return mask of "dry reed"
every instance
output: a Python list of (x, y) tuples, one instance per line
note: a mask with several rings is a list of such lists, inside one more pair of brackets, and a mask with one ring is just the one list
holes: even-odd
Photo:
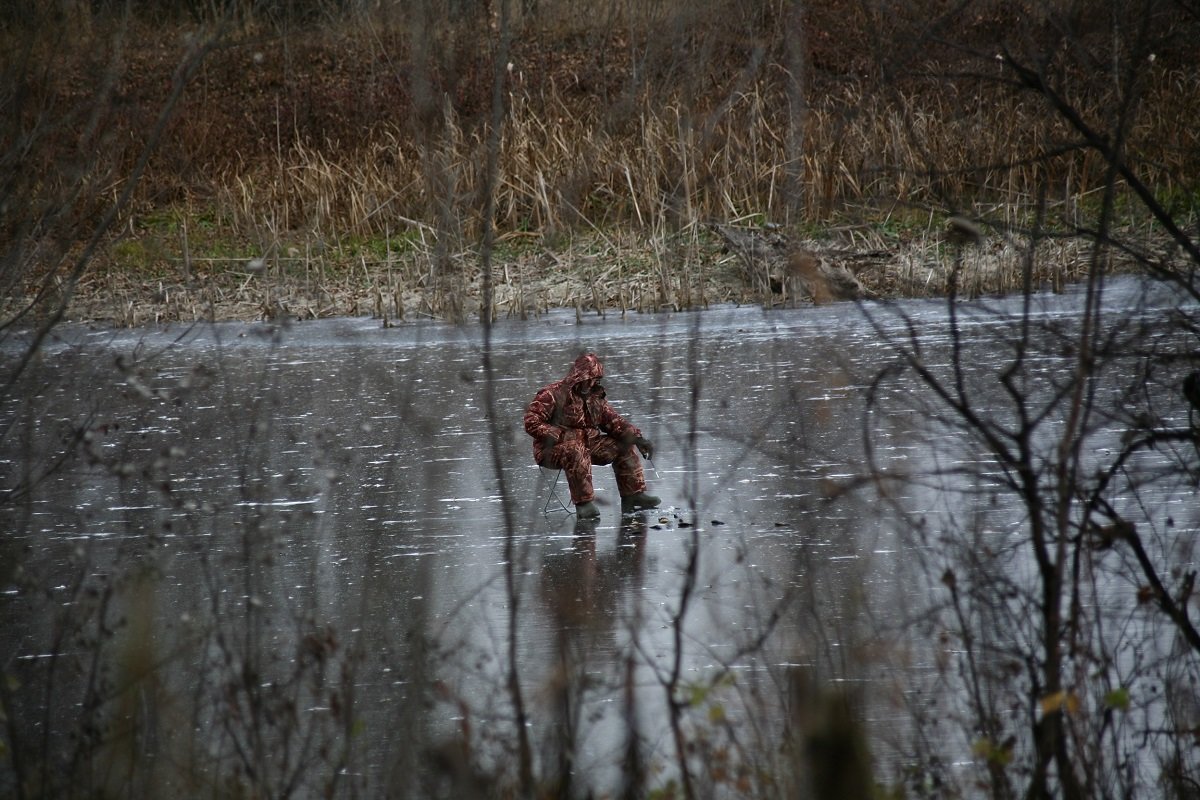
[[(797, 234), (823, 231), (843, 247), (875, 229), (895, 234), (875, 247), (896, 252), (890, 271), (875, 282), (883, 292), (935, 291), (947, 256), (931, 244), (949, 214), (962, 213), (984, 220), (995, 244), (1019, 241), (1044, 197), (1046, 226), (1070, 233), (1095, 202), (1106, 164), (1093, 151), (1074, 146), (1074, 133), (1033, 99), (991, 78), (916, 77), (899, 86), (856, 77), (807, 89), (802, 114), (792, 113), (785, 68), (769, 59), (724, 62), (701, 98), (693, 93), (703, 80), (691, 69), (677, 83), (651, 77), (613, 97), (581, 98), (562, 76), (534, 74), (535, 62), (510, 64), (494, 222), (501, 235), (496, 311), (523, 314), (557, 304), (619, 307), (690, 306), (745, 297), (701, 229), (712, 221), (773, 222)], [(204, 174), (205, 186), (188, 191), (181, 215), (198, 208), (214, 220), (214, 236), (270, 263), (272, 280), (303, 296), (306, 315), (353, 308), (392, 317), (470, 313), (475, 275), (485, 135), (478, 116), (448, 97), (416, 123), (405, 114), (377, 115), (348, 142), (305, 135), (276, 100), (272, 157), (228, 160)], [(1178, 146), (1182, 110), (1200, 104), (1200, 74), (1149, 65), (1143, 78), (1144, 98), (1126, 147), (1143, 180), (1169, 195), (1189, 196), (1196, 147)], [(1012, 290), (1015, 270), (983, 260), (969, 283), (982, 292)], [(1087, 119), (1103, 119), (1113, 101), (1103, 91), (1070, 98)], [(612, 5), (613, 18), (650, 30), (664, 21)], [(595, 36), (597, 12), (577, 13), (543, 24), (586, 27)], [(201, 115), (180, 121), (181, 140), (208, 130)], [(579, 272), (592, 256), (609, 260), (617, 269)], [(374, 300), (331, 302), (319, 298), (356, 295), (363, 288)], [(386, 55), (392, 39), (368, 30), (376, 45)], [(197, 262), (193, 235), (182, 273)], [(208, 264), (208, 279), (222, 268), (217, 260)], [(531, 247), (552, 257), (525, 257)], [(575, 280), (593, 285), (568, 290)]]
[[(496, 223), (502, 231), (534, 231), (550, 238), (578, 228), (604, 230), (624, 225), (655, 234), (698, 221), (755, 215), (785, 224), (819, 224), (865, 209), (874, 214), (898, 207), (939, 208), (949, 198), (967, 207), (1009, 209), (1008, 222), (1018, 223), (1041, 185), (1065, 207), (1082, 201), (1103, 179), (1101, 160), (1080, 151), (1048, 156), (1053, 144), (1071, 139), (1062, 123), (1014, 95), (984, 87), (964, 113), (959, 98), (933, 93), (887, 95), (854, 83), (811, 103), (805, 121), (799, 208), (783, 195), (784, 173), (791, 165), (787, 147), (787, 121), (778, 111), (769, 86), (757, 85), (734, 101), (708, 137), (699, 132), (705, 120), (690, 112), (681, 98), (661, 106), (646, 101), (630, 127), (608, 131), (602, 120), (572, 113), (563, 100), (512, 92), (504, 136)], [(443, 189), (467, 201), (478, 194), (482, 142), (448, 111), (444, 139), (431, 146), (417, 144), (402, 123), (382, 123), (352, 150), (297, 141), (282, 155), (283, 169), (229, 172), (214, 180), (234, 230), (245, 234), (267, 216), (276, 215), (285, 230), (306, 230), (325, 237), (349, 233), (373, 237), (431, 220), (435, 200), (423, 168), (432, 159), (451, 180)], [(1171, 191), (1186, 163), (1158, 160), (1145, 162), (1146, 180)], [(1164, 119), (1143, 126), (1146, 141), (1162, 141)], [(464, 202), (465, 234), (469, 237), (478, 223)]]

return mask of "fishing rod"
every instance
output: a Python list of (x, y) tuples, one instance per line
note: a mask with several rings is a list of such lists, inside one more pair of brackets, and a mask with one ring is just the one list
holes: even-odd
[(654, 463), (652, 458), (647, 457), (645, 460), (652, 470), (653, 470), (655, 479), (660, 482), (662, 481), (661, 475), (659, 473)]

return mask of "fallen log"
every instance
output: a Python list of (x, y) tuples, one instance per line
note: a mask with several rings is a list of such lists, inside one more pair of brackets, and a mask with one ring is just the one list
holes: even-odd
[(743, 278), (773, 303), (794, 304), (803, 297), (816, 304), (865, 298), (871, 295), (851, 270), (842, 262), (885, 257), (884, 253), (853, 253), (848, 251), (826, 250), (792, 243), (785, 234), (777, 230), (715, 224), (710, 227), (723, 239), (727, 251), (738, 255), (743, 267)]

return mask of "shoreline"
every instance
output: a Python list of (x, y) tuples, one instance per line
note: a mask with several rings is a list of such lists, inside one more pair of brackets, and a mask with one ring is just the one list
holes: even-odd
[[(483, 284), (478, 254), (464, 253), (445, 261), (440, 276), (426, 253), (390, 254), (382, 259), (338, 253), (306, 258), (293, 246), (280, 257), (214, 259), (177, 272), (158, 269), (149, 272), (114, 263), (110, 254), (93, 266), (75, 286), (63, 321), (133, 327), (164, 322), (298, 320), (364, 316), (379, 319), (384, 327), (422, 318), (458, 322), (480, 318)], [(574, 309), (576, 314), (694, 310), (724, 304), (789, 307), (819, 304), (831, 299), (788, 271), (786, 261), (730, 251), (713, 237), (701, 236), (680, 242), (581, 239), (564, 248), (529, 247), (516, 252), (497, 250), (492, 259), (492, 316), (525, 318), (556, 309)], [(958, 292), (966, 298), (1019, 292), (1030, 242), (1008, 234), (990, 236), (973, 246), (952, 246), (944, 236), (925, 236), (901, 243), (876, 240), (795, 240), (785, 250), (813, 254), (821, 264), (853, 276), (864, 298), (888, 300), (944, 296), (950, 275), (958, 267)], [(1033, 286), (1055, 290), (1085, 277), (1094, 245), (1077, 238), (1040, 240), (1034, 260)], [(1, 311), (7, 320), (26, 298), (9, 297)], [(1129, 272), (1136, 265), (1111, 260), (1109, 272)]]

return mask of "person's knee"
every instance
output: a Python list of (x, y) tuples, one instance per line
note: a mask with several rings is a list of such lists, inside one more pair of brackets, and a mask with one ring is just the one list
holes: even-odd
[(640, 460), (636, 448), (631, 446), (626, 450), (622, 450), (618, 455), (614, 461), (614, 465), (619, 465), (624, 468), (631, 468), (640, 465)]
[(562, 463), (564, 468), (577, 467), (585, 465), (590, 466), (590, 458), (587, 449), (581, 443), (575, 442), (562, 443), (555, 451), (554, 454), (557, 460)]

